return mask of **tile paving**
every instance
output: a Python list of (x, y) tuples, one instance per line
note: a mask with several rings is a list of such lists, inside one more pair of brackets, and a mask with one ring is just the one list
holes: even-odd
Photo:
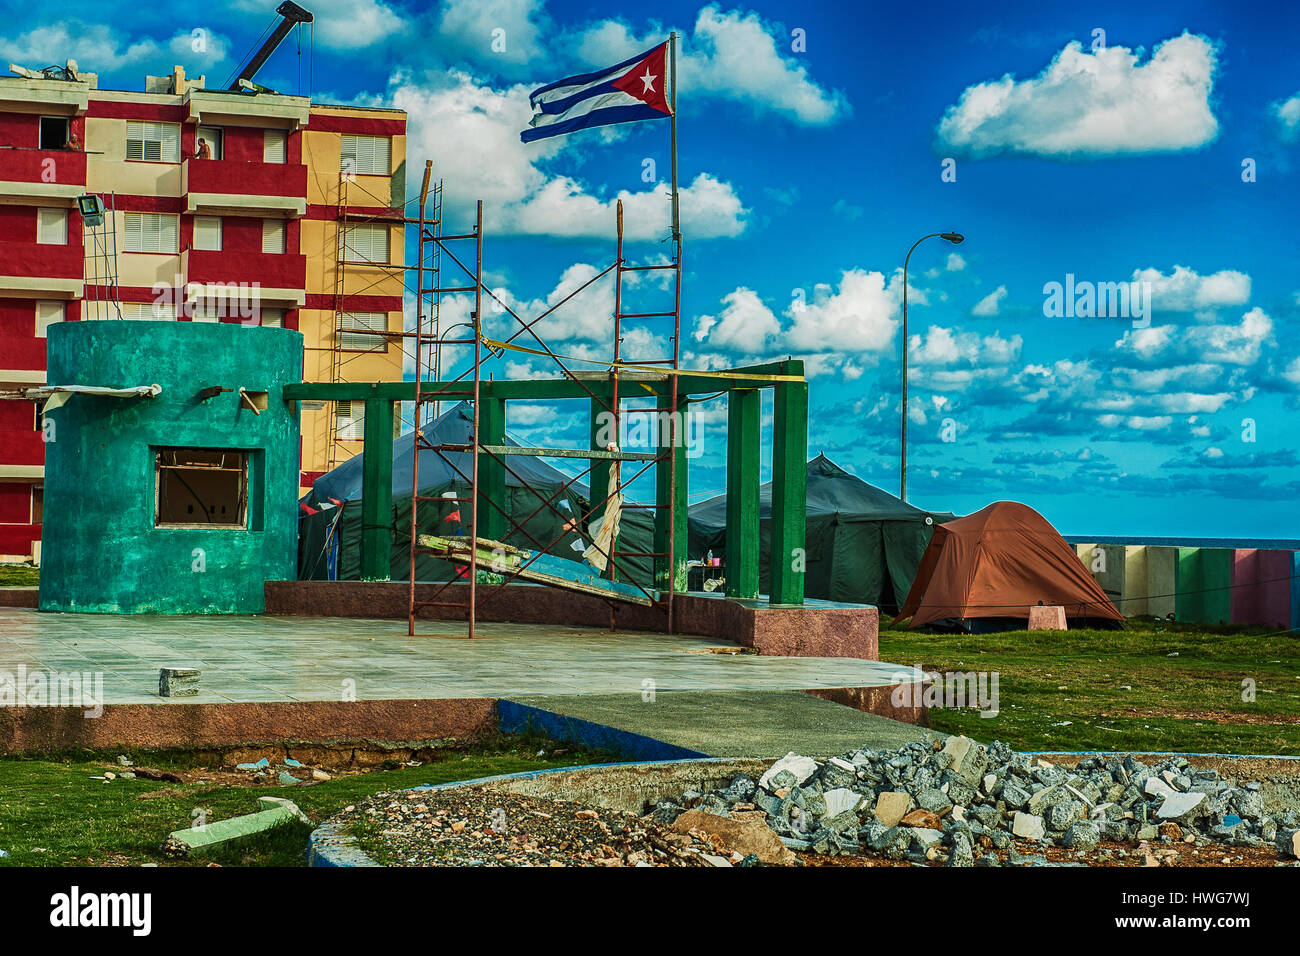
[(460, 698), (641, 693), (645, 679), (653, 680), (656, 691), (769, 691), (889, 685), (914, 672), (910, 667), (846, 658), (792, 658), (686, 652), (735, 646), (712, 638), (539, 625), (480, 623), (480, 637), (470, 643), (451, 622), (426, 622), (415, 639), (407, 636), (403, 620), (253, 616), (131, 616), (43, 613), (28, 609), (0, 608), (0, 676), (53, 671), (103, 672), (104, 703), (170, 703), (156, 694), (160, 666), (194, 666), (203, 670), (200, 695), (179, 701), (189, 703), (340, 700), (353, 687), (357, 699)]

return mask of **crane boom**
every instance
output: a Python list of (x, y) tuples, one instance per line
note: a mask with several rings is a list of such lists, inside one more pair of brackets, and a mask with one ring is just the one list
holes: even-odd
[(301, 23), (314, 21), (313, 14), (290, 0), (286, 0), (277, 7), (276, 12), (282, 19), (266, 41), (227, 89), (233, 91), (240, 89), (243, 82), (251, 79), (280, 44), (293, 27)]

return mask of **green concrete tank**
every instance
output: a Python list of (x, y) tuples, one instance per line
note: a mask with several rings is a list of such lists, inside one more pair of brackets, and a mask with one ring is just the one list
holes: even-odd
[(280, 397), (283, 385), (301, 381), (303, 342), (297, 331), (219, 323), (111, 320), (56, 323), (48, 329), (48, 384), (121, 388), (158, 385), (162, 390), (153, 397), (111, 397), (74, 393), (47, 415), (40, 609), (51, 611), (146, 614), (203, 613), (258, 613), (264, 609), (263, 581), (293, 579), (296, 566), (296, 504), (300, 447), (298, 409)]

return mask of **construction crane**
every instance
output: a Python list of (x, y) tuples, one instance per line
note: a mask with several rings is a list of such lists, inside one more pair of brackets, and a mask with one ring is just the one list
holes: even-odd
[(311, 23), (314, 18), (312, 13), (290, 0), (286, 0), (275, 9), (282, 20), (261, 47), (227, 88), (230, 92), (257, 87), (251, 81), (253, 77), (294, 27), (302, 23)]

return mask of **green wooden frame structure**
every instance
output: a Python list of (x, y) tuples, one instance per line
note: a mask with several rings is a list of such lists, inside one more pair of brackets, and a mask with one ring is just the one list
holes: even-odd
[[(773, 510), (770, 604), (801, 605), (804, 599), (808, 390), (802, 361), (786, 360), (718, 372), (676, 371), (650, 380), (635, 378), (665, 411), (672, 404), (673, 386), (668, 375), (676, 375), (677, 412), (686, 412), (692, 396), (726, 393), (728, 404), (726, 475), (728, 525), (725, 593), (728, 598), (751, 600), (759, 598), (759, 496), (761, 449), (761, 390), (771, 388), (775, 397), (772, 451)], [(363, 461), (361, 575), (365, 581), (389, 581), (392, 543), (392, 443), (394, 435), (394, 403), (415, 401), (416, 381), (384, 382), (297, 383), (284, 386), (283, 398), (293, 401), (364, 401), (363, 448), (388, 448), (389, 454), (366, 455)], [(505, 452), (505, 402), (587, 398), (591, 405), (592, 450), (596, 449), (597, 418), (614, 395), (613, 379), (490, 380), (479, 382), (479, 447)], [(688, 554), (686, 442), (679, 441), (675, 450), (677, 480), (671, 480), (667, 448), (660, 449), (661, 461), (656, 467), (655, 551), (666, 552), (669, 534), (679, 562)], [(479, 450), (479, 536), (499, 540), (506, 532), (504, 514), (486, 502), (505, 503), (506, 473), (499, 459)], [(473, 400), (474, 381), (420, 382), (422, 395), (437, 393), (440, 400)], [(610, 457), (592, 455), (591, 488), (604, 487), (610, 466)], [(656, 582), (670, 569), (656, 567)]]

